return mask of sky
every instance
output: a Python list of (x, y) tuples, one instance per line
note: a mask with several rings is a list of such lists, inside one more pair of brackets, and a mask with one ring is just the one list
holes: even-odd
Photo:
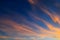
[(0, 40), (60, 40), (60, 0), (0, 0)]

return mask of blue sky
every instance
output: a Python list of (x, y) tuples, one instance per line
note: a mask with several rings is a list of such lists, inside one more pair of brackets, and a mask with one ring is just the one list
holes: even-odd
[[(37, 16), (38, 18), (42, 18), (44, 20), (52, 24), (52, 25), (54, 25), (54, 26), (60, 26), (60, 25), (58, 25), (57, 23), (54, 23), (50, 17), (52, 18), (40, 9), (39, 9), (40, 6), (42, 7), (43, 5), (46, 6), (47, 8), (49, 8), (50, 11), (52, 11), (52, 10), (57, 13), (57, 16), (60, 13), (59, 10), (60, 10), (60, 5), (59, 4), (60, 4), (60, 0), (38, 0), (38, 3), (34, 5), (32, 5), (31, 3), (30, 4), (28, 0), (0, 0), (0, 20), (4, 20), (5, 21), (5, 20), (12, 20), (13, 22), (16, 22), (17, 24), (21, 24), (21, 25), (28, 25), (30, 28), (33, 28), (34, 31), (36, 32), (39, 33), (38, 29), (34, 25), (30, 24), (28, 24), (33, 22), (33, 23), (35, 23), (43, 28), (48, 29), (47, 26), (41, 21), (35, 19), (32, 15)], [(8, 36), (12, 36), (2, 30), (0, 30), (0, 36), (7, 36), (8, 35)], [(2, 23), (0, 23), (0, 28), (6, 28), (6, 27), (9, 28), (10, 26), (12, 28), (10, 25), (9, 26), (5, 24)], [(47, 38), (43, 40), (49, 40), (49, 38)], [(2, 26), (3, 24), (5, 27)], [(15, 34), (15, 32), (12, 35)], [(52, 40), (51, 38), (50, 40)], [(28, 22), (30, 22), (28, 23)], [(57, 4), (58, 4), (58, 5)]]

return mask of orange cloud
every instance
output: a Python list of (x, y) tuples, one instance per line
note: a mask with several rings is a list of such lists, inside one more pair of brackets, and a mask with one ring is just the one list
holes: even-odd
[(52, 20), (56, 23), (60, 24), (59, 20), (60, 22), (60, 16), (58, 15), (57, 14), (57, 13), (51, 10), (51, 11), (50, 13), (49, 9), (45, 8), (41, 8), (42, 11), (49, 15)]

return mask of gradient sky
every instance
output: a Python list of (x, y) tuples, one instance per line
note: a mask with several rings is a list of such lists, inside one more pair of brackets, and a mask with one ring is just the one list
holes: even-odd
[[(60, 36), (59, 37), (60, 33), (60, 0), (0, 0), (0, 40), (18, 40), (18, 39), (23, 40), (50, 40), (48, 39), (53, 40), (59, 40)], [(35, 39), (32, 38), (33, 36), (34, 38)], [(16, 37), (17, 39), (15, 39)]]

